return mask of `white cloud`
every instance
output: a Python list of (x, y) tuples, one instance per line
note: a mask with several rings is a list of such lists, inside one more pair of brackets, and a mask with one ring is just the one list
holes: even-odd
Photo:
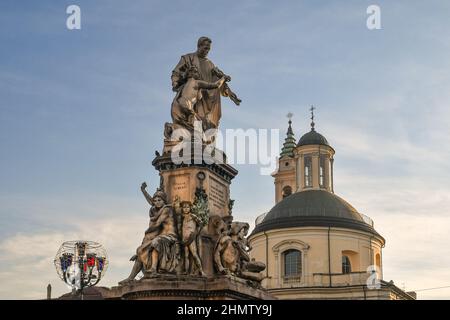
[(107, 250), (110, 263), (104, 279), (98, 285), (111, 286), (126, 277), (131, 269), (132, 263), (128, 261), (140, 243), (147, 223), (145, 215), (129, 215), (119, 218), (86, 220), (73, 224), (71, 230), (64, 232), (52, 232), (46, 233), (38, 232), (30, 234), (17, 234), (0, 242), (0, 261), (1, 265), (0, 272), (0, 299), (43, 299), (46, 295), (46, 287), (48, 283), (52, 283), (53, 291), (52, 297), (56, 297), (69, 291), (62, 281), (58, 278), (53, 262), (56, 253), (59, 247), (64, 241), (80, 239), (91, 240), (101, 243)]
[[(448, 229), (450, 225), (450, 216), (436, 215), (425, 215), (416, 216), (408, 214), (391, 214), (387, 212), (377, 218), (378, 230), (382, 230), (387, 239), (386, 247), (383, 252), (384, 270), (384, 276), (386, 280), (394, 280), (397, 286), (402, 288), (403, 284), (407, 291), (445, 286), (450, 286), (450, 248), (448, 244)], [(450, 295), (450, 288), (438, 290), (422, 291), (417, 292), (419, 299), (448, 299)]]

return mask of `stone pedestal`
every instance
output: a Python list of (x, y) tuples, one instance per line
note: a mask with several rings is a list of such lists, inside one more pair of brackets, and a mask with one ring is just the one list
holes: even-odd
[(209, 276), (214, 276), (215, 274), (214, 263), (213, 259), (214, 257), (214, 250), (217, 240), (217, 238), (212, 237), (209, 235), (202, 234), (204, 235), (200, 235), (200, 258), (202, 261), (202, 266), (205, 273)]
[(104, 288), (98, 288), (104, 300), (105, 299), (140, 300), (250, 300), (270, 300), (275, 298), (262, 289), (257, 287), (251, 286), (248, 281), (236, 277), (230, 276), (198, 277), (184, 275), (157, 275), (152, 277), (130, 282), (129, 284), (122, 286), (117, 286), (110, 289)]
[(166, 153), (156, 157), (151, 164), (159, 171), (163, 188), (167, 195), (169, 203), (177, 196), (183, 201), (189, 201), (194, 202), (196, 189), (203, 188), (208, 196), (208, 202), (210, 215), (218, 215), (225, 217), (230, 215), (229, 203), (230, 201), (230, 185), (231, 181), (238, 173), (236, 169), (225, 163), (218, 163), (208, 164), (203, 161), (199, 163), (195, 163), (193, 155), (191, 163), (176, 164), (172, 161), (170, 153)]

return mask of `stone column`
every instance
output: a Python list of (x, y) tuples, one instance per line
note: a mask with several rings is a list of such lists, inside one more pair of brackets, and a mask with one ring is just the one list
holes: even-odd
[(317, 153), (313, 153), (312, 156), (312, 171), (311, 169), (312, 177), (312, 187), (315, 188), (319, 188), (319, 154)]
[(298, 183), (297, 184), (297, 188), (299, 192), (305, 188), (304, 175), (304, 154), (300, 154), (300, 157), (298, 158), (297, 165), (297, 170), (296, 174)]
[(329, 155), (323, 155), (325, 156), (324, 171), (324, 179), (325, 179), (324, 183), (326, 190), (331, 191), (331, 166), (330, 159)]
[(330, 177), (330, 184), (331, 192), (335, 193), (334, 192), (334, 188), (333, 175), (333, 168), (334, 158), (330, 158), (330, 165), (331, 163), (330, 168), (331, 168)]

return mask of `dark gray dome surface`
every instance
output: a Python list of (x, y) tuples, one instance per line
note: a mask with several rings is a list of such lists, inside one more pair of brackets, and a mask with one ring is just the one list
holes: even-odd
[(379, 235), (372, 226), (366, 223), (356, 209), (343, 199), (330, 192), (322, 190), (308, 190), (294, 193), (284, 199), (278, 203), (267, 213), (262, 222), (255, 227), (253, 234), (264, 231), (284, 228), (306, 226), (317, 226), (340, 227), (364, 231)]
[(314, 130), (311, 130), (311, 131), (303, 135), (300, 139), (297, 145), (297, 146), (310, 145), (324, 145), (329, 146), (329, 144), (325, 137), (319, 133)]

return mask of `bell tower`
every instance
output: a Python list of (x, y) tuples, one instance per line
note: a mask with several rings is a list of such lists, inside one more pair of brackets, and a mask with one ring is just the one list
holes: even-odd
[(288, 113), (288, 128), (283, 146), (281, 150), (280, 156), (278, 162), (278, 170), (273, 174), (275, 187), (275, 202), (277, 203), (297, 190), (296, 178), (295, 165), (296, 162), (294, 153), (296, 146), (296, 141), (295, 136), (292, 129), (292, 113)]
[(329, 144), (325, 137), (315, 130), (314, 115), (315, 108), (311, 105), (311, 130), (301, 137), (294, 151), (294, 156), (296, 164), (296, 192), (308, 190), (325, 190), (334, 193), (333, 184), (333, 164), (335, 151)]

